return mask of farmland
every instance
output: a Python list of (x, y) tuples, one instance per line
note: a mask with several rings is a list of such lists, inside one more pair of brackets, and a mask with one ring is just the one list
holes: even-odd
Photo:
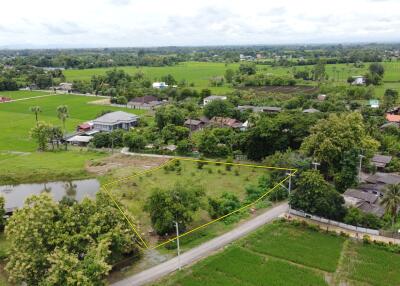
[[(163, 75), (171, 74), (177, 81), (186, 80), (188, 84), (194, 83), (194, 87), (200, 89), (209, 87), (209, 79), (216, 76), (223, 76), (226, 69), (231, 68), (236, 69), (240, 66), (237, 64), (212, 63), (190, 62), (186, 62), (174, 66), (162, 67), (142, 67), (138, 68), (134, 67), (121, 67), (118, 69), (122, 69), (132, 75), (138, 72), (143, 72), (146, 78), (152, 81), (160, 80)], [(94, 69), (74, 70), (66, 70), (64, 73), (68, 81), (79, 80), (90, 80), (93, 75), (104, 75), (109, 68), (98, 68)], [(227, 86), (221, 87), (213, 87), (213, 91), (217, 93), (223, 93), (233, 90)]]
[[(66, 127), (69, 132), (75, 130), (77, 124), (93, 119), (103, 110), (117, 110), (119, 108), (89, 104), (92, 101), (96, 100), (96, 98), (83, 96), (69, 95), (55, 95), (50, 97), (34, 98), (29, 100), (0, 104), (0, 130), (2, 130), (0, 137), (0, 151), (15, 151), (30, 152), (36, 149), (35, 142), (29, 138), (29, 132), (35, 123), (35, 115), (28, 109), (32, 106), (40, 106), (42, 111), (39, 115), (39, 120), (61, 126), (61, 123), (57, 116), (56, 108), (60, 105), (68, 105), (70, 116), (66, 122)], [(22, 92), (18, 96), (30, 97), (37, 94), (36, 92)], [(127, 112), (131, 112), (139, 115), (144, 114), (144, 111), (134, 110), (127, 110)]]
[(2, 96), (10, 98), (14, 100), (19, 99), (23, 99), (33, 97), (48, 95), (50, 94), (49, 92), (37, 91), (2, 91), (1, 93), (0, 91), (0, 96)]
[(158, 285), (177, 285), (181, 286), (192, 285), (306, 285), (364, 285), (389, 286), (400, 285), (400, 276), (397, 270), (400, 262), (400, 255), (389, 252), (372, 245), (365, 245), (359, 242), (350, 241), (345, 238), (285, 222), (276, 222), (263, 228), (220, 253), (206, 259), (190, 268), (164, 279)]

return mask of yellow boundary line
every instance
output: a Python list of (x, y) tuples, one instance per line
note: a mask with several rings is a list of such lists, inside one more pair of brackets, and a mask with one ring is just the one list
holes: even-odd
[[(266, 166), (251, 164), (230, 163), (207, 160), (203, 160), (180, 157), (178, 157), (167, 161), (162, 164), (161, 165), (142, 172), (113, 181), (103, 185), (102, 188), (107, 194), (111, 199), (117, 208), (121, 213), (139, 239), (140, 244), (139, 247), (147, 249), (155, 249), (187, 235), (234, 214), (250, 207), (257, 203), (281, 185), (297, 172), (297, 169), (276, 167)], [(130, 220), (121, 207), (115, 199), (110, 192), (107, 187), (148, 173), (156, 171), (162, 168), (167, 165), (171, 164), (176, 161), (186, 161), (208, 163), (224, 165), (238, 166), (256, 168), (277, 170), (286, 171), (290, 171), (290, 174), (278, 183), (272, 188), (267, 191), (261, 196), (253, 202), (243, 206), (238, 209), (218, 218), (197, 227), (178, 236), (176, 236), (153, 247), (149, 247), (149, 246), (144, 240), (135, 227), (134, 223)]]

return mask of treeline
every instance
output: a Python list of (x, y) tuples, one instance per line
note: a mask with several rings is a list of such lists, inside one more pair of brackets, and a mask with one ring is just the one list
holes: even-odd
[(7, 58), (3, 60), (3, 64), (14, 66), (24, 66), (49, 67), (71, 69), (77, 69), (124, 66), (170, 66), (182, 61), (180, 58), (174, 55), (154, 55), (142, 53), (139, 50), (139, 53), (125, 53), (113, 52), (104, 54), (100, 53), (95, 54), (91, 53), (76, 54), (68, 54), (62, 53), (53, 55), (45, 54), (20, 56)]

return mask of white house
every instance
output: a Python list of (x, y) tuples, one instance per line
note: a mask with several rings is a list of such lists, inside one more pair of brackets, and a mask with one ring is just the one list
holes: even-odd
[(211, 102), (215, 100), (225, 100), (228, 98), (225, 96), (220, 96), (212, 95), (210, 96), (209, 96), (203, 99), (203, 105), (206, 105)]
[(93, 129), (95, 130), (108, 132), (112, 131), (116, 129), (123, 129), (128, 130), (132, 127), (137, 125), (139, 116), (121, 111), (116, 111), (114, 112), (108, 113), (94, 120), (93, 121)]
[(153, 88), (158, 89), (163, 89), (168, 87), (168, 85), (164, 82), (154, 82), (152, 85)]
[(352, 83), (352, 85), (364, 85), (366, 83), (365, 78), (366, 77), (360, 76), (355, 76), (351, 77), (355, 80)]

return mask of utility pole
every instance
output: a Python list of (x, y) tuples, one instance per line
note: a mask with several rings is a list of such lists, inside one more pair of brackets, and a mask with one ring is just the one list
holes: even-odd
[[(291, 191), (291, 184), (292, 172), (290, 172), (292, 171), (288, 172), (285, 174), (289, 176), (289, 180), (288, 193), (290, 199)], [(289, 201), (289, 214), (291, 209), (290, 203)]]
[(360, 154), (359, 156), (360, 160), (359, 162), (359, 166), (358, 179), (360, 183), (361, 181), (361, 176), (362, 166), (362, 162), (363, 158), (364, 158), (366, 157)]
[(175, 221), (176, 232), (177, 240), (177, 245), (178, 261), (178, 269), (181, 270), (181, 265), (180, 254), (180, 250), (179, 233), (179, 228), (178, 223), (179, 222)]
[(311, 165), (313, 165), (315, 170), (319, 169), (318, 168), (318, 166), (322, 165), (321, 164), (315, 161), (311, 163), (313, 164)]

